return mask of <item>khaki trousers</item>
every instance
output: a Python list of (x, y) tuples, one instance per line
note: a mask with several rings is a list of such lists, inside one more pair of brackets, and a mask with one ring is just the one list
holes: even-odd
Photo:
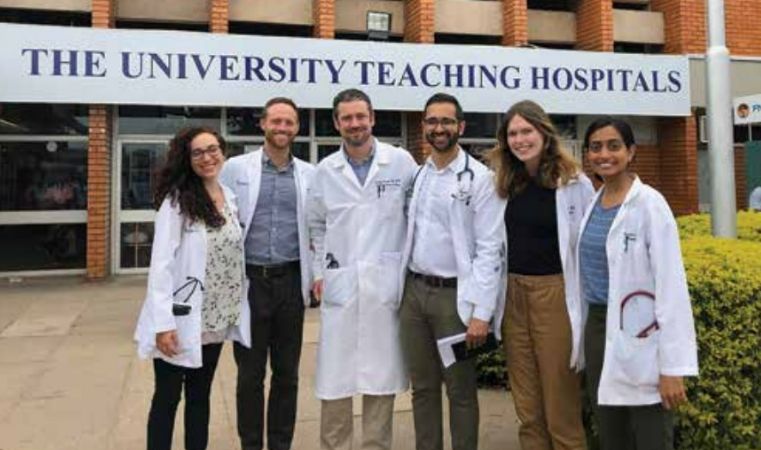
[(465, 332), (466, 328), (457, 312), (457, 298), (456, 288), (432, 287), (419, 280), (407, 276), (400, 314), (400, 329), (402, 346), (412, 385), (412, 401), (417, 450), (443, 450), (442, 380), (445, 384), (450, 410), (450, 428), (453, 450), (478, 450), (479, 410), (477, 391), (477, 373), (474, 359), (456, 362), (447, 369), (443, 368), (436, 343), (437, 339)]
[[(392, 428), (393, 408), (395, 395), (362, 395), (362, 450), (390, 450), (392, 442)], [(351, 450), (353, 446), (353, 406), (352, 397), (334, 400), (321, 400), (321, 417), (320, 444), (322, 450)]]
[(533, 276), (509, 274), (507, 307), (502, 330), (505, 347), (509, 380), (517, 414), (520, 420), (519, 437), (523, 450), (581, 450), (586, 448), (585, 435), (581, 415), (581, 378), (569, 367), (572, 348), (572, 334), (565, 299), (563, 275)]

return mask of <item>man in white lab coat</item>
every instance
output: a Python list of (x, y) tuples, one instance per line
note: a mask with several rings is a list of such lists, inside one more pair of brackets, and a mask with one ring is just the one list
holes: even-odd
[(321, 421), (321, 448), (327, 450), (351, 448), (353, 436), (352, 396), (363, 393), (363, 449), (387, 450), (391, 447), (394, 394), (405, 391), (409, 385), (399, 341), (398, 307), (401, 287), (401, 254), (405, 239), (406, 221), (403, 213), (405, 194), (418, 167), (407, 151), (380, 142), (372, 136), (374, 114), (370, 98), (360, 90), (348, 89), (338, 94), (333, 101), (334, 125), (344, 139), (340, 150), (326, 158), (318, 165), (309, 195), (309, 227), (315, 250), (315, 296), (321, 300), (321, 327), (317, 366), (316, 395), (322, 400)]
[(298, 110), (292, 100), (277, 96), (266, 103), (260, 125), (265, 135), (265, 143), (259, 150), (229, 159), (221, 175), (222, 182), (235, 191), (238, 202), (238, 217), (243, 229), (247, 281), (246, 286), (247, 301), (251, 311), (251, 348), (235, 343), (234, 354), (238, 368), (237, 389), (236, 393), (238, 429), (242, 450), (262, 450), (264, 446), (265, 408), (264, 382), (268, 358), (272, 371), (266, 414), (267, 446), (270, 450), (290, 450), (294, 432), (298, 392), (298, 377), (305, 307), (310, 301), (312, 255), (310, 249), (306, 215), (306, 201), (308, 185), (314, 170), (313, 165), (292, 156), (290, 147), (299, 130)]
[(475, 358), (462, 359), (444, 369), (436, 340), (464, 334), (467, 348), (473, 348), (485, 343), (492, 319), (498, 336), (504, 308), (503, 296), (499, 295), (504, 286), (502, 261), (505, 201), (496, 196), (493, 173), (459, 147), (458, 140), (465, 128), (464, 114), (458, 100), (451, 95), (439, 93), (431, 97), (426, 104), (423, 122), (424, 134), (433, 151), (415, 178), (409, 209), (409, 223), (402, 267), (408, 269), (400, 312), (401, 339), (413, 389), (413, 412), (417, 450), (443, 450), (442, 403), (442, 380), (446, 385), (450, 408), (450, 424), (452, 450), (477, 450), (479, 421)]

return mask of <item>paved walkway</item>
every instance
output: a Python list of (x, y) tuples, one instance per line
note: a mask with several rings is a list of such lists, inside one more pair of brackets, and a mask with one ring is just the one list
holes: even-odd
[[(0, 450), (137, 450), (145, 448), (145, 424), (153, 387), (151, 364), (136, 357), (131, 337), (144, 294), (145, 277), (130, 276), (99, 283), (86, 283), (77, 278), (26, 279), (21, 282), (9, 284), (7, 280), (0, 281)], [(319, 315), (317, 310), (307, 312), (302, 358), (298, 416), (294, 450), (319, 450), (319, 403), (314, 397), (313, 383), (315, 371)], [(213, 389), (209, 450), (231, 450), (239, 448), (235, 428), (235, 368), (230, 345), (225, 345)], [(479, 393), (481, 404), (481, 450), (517, 449), (517, 425), (510, 396), (503, 391), (483, 390)], [(397, 397), (394, 421), (394, 450), (414, 450), (414, 437), (409, 393)], [(174, 440), (176, 449), (182, 449), (182, 416), (180, 407)], [(355, 431), (361, 431), (361, 409), (355, 401)], [(359, 449), (359, 436), (355, 436), (355, 448)]]

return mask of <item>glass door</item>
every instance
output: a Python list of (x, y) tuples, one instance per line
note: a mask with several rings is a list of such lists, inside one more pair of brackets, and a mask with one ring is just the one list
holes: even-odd
[(115, 194), (116, 214), (113, 251), (114, 271), (120, 273), (145, 272), (149, 266), (153, 238), (155, 213), (153, 202), (153, 195), (157, 170), (165, 155), (168, 142), (164, 140), (138, 142), (132, 141), (119, 142), (115, 178), (118, 184)]

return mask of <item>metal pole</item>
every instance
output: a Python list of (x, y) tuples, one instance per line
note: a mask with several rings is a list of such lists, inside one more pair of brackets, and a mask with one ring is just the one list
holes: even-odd
[(730, 95), (730, 60), (725, 41), (725, 25), (724, 0), (707, 0), (708, 46), (706, 57), (707, 109), (710, 166), (712, 179), (711, 200), (711, 219), (713, 236), (736, 239), (737, 231), (734, 162), (732, 107)]

